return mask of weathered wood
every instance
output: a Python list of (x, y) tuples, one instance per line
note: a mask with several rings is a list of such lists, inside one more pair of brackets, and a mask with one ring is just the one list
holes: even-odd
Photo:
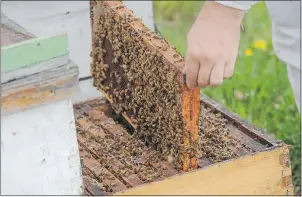
[[(3, 26), (5, 26), (7, 30), (8, 29), (10, 34), (8, 35), (3, 35), (1, 34), (1, 42), (3, 41), (2, 38), (8, 37), (7, 38), (15, 39), (14, 36), (17, 35), (18, 35), (17, 39), (21, 41), (16, 41), (19, 42), (32, 38), (36, 37), (35, 36), (35, 35), (26, 30), (26, 29), (18, 24), (14, 21), (9, 18), (4, 14), (1, 11), (1, 30)], [(2, 42), (1, 45), (2, 47)], [(14, 43), (16, 43), (15, 41)]]
[(62, 56), (56, 57), (52, 59), (40, 62), (32, 66), (21, 67), (21, 68), (7, 72), (1, 73), (1, 83), (5, 83), (12, 80), (16, 79), (23, 78), (32, 74), (36, 74), (40, 72), (41, 72), (54, 68), (64, 65), (68, 64), (69, 58), (69, 56), (68, 55), (64, 55)]
[[(113, 194), (114, 195), (203, 195), (266, 195), (280, 195), (293, 194), (293, 188), (291, 180), (291, 171), (289, 159), (289, 146), (279, 143), (275, 145), (271, 144), (269, 148), (260, 144), (259, 140), (261, 141), (268, 140), (262, 135), (263, 139), (255, 138), (251, 138), (246, 141), (242, 141), (247, 148), (255, 148), (253, 144), (259, 144), (255, 147), (260, 149), (253, 153), (248, 152), (238, 153), (238, 158), (216, 163), (206, 158), (200, 158), (198, 163), (200, 168), (192, 172), (186, 173), (178, 174), (164, 180), (146, 184)], [(85, 108), (85, 113), (93, 119), (101, 124), (105, 123), (109, 125), (113, 123), (98, 115), (96, 111), (106, 112), (107, 116), (111, 118), (109, 107), (104, 98), (93, 101), (89, 101), (90, 104), (82, 103), (82, 108)], [(237, 130), (238, 136), (242, 135), (248, 137), (243, 131), (234, 126)], [(94, 132), (94, 128), (89, 127), (88, 132)], [(233, 112), (227, 112), (231, 116), (235, 115)], [(111, 130), (119, 133), (118, 128)], [(213, 113), (220, 113), (218, 109)], [(237, 120), (228, 120), (231, 124), (232, 122)], [(90, 149), (94, 147), (88, 143)], [(246, 151), (243, 147), (242, 151)], [(201, 104), (204, 104), (202, 99)], [(239, 118), (240, 122), (243, 120)], [(215, 101), (210, 101), (215, 103)]]
[[(80, 104), (75, 105), (75, 111), (76, 123), (78, 131), (78, 140), (81, 146), (79, 151), (83, 153), (86, 151), (86, 155), (82, 155), (84, 165), (89, 169), (98, 177), (95, 181), (103, 182), (110, 177), (104, 175), (100, 175), (100, 172), (108, 171), (117, 178), (125, 185), (128, 187), (134, 187), (142, 184), (146, 181), (147, 175), (151, 176), (157, 174), (151, 181), (162, 179), (162, 178), (172, 176), (178, 173), (169, 163), (161, 160), (154, 160), (155, 158), (160, 157), (160, 154), (149, 148), (139, 141), (131, 136), (122, 126), (118, 124), (109, 116), (105, 115), (104, 111), (95, 109), (93, 102), (90, 101)], [(117, 184), (111, 188), (113, 192), (125, 190), (120, 187), (116, 188)], [(118, 148), (120, 145), (123, 146), (130, 141), (133, 148), (128, 147)], [(91, 161), (91, 157), (100, 162), (99, 164)], [(96, 102), (100, 105), (109, 105), (101, 102)], [(127, 174), (121, 172), (127, 170)], [(140, 147), (139, 150), (133, 147)], [(156, 156), (152, 159), (151, 155)], [(91, 162), (90, 166), (87, 162)], [(144, 173), (148, 171), (148, 175)], [(107, 169), (102, 171), (103, 168)]]
[(212, 165), (202, 169), (165, 179), (165, 180), (143, 185), (133, 189), (129, 189), (123, 192), (116, 193), (116, 195), (293, 195), (293, 187), (290, 181), (291, 169), (287, 166), (282, 164), (279, 160), (279, 156), (285, 153), (288, 158), (288, 147), (286, 146), (281, 147), (269, 150), (252, 155), (248, 155), (240, 158)]
[[(2, 96), (1, 117), (1, 134), (3, 134), (1, 141), (1, 153), (4, 157), (0, 164), (5, 172), (1, 176), (2, 180), (1, 184), (2, 194), (9, 195), (79, 195), (83, 194), (83, 186), (75, 123), (72, 104), (70, 98), (77, 91), (78, 75), (78, 67), (68, 59), (67, 53), (62, 55), (60, 52), (68, 50), (68, 46), (63, 47), (64, 43), (56, 45), (56, 41), (51, 42), (59, 37), (65, 39), (65, 37), (59, 36), (55, 39), (51, 38), (47, 41), (42, 41), (38, 47), (33, 46), (34, 40), (27, 40), (33, 37), (25, 30), (10, 20), (1, 18), (1, 37), (7, 46), (1, 48), (1, 64), (2, 68), (1, 77)], [(44, 52), (48, 54), (40, 54)]]
[(8, 46), (1, 47), (1, 73), (7, 72), (21, 68), (27, 66), (32, 66), (43, 61), (51, 59), (56, 57), (63, 56), (68, 54), (68, 42), (67, 35), (63, 34), (64, 35), (41, 37), (43, 38), (36, 38), (24, 41), (19, 43), (15, 43)]
[(56, 102), (7, 115), (1, 114), (1, 167), (2, 171), (1, 176), (1, 195), (27, 195), (31, 196), (36, 195), (81, 195), (83, 189), (82, 184), (81, 168), (76, 134), (76, 130), (71, 100), (62, 100)]
[(1, 15), (5, 17), (1, 21), (1, 30), (6, 29), (8, 30), (7, 34), (1, 36), (2, 39), (14, 40), (16, 43), (10, 44), (9, 46), (1, 47), (1, 66), (2, 102), (1, 110), (3, 114), (7, 114), (26, 109), (43, 104), (69, 98), (75, 94), (78, 90), (78, 67), (73, 62), (68, 60), (68, 40), (66, 34), (30, 39), (34, 36), (29, 33), (23, 28), (6, 17), (7, 16)]
[(246, 135), (251, 139), (253, 139), (263, 145), (268, 147), (273, 146), (277, 146), (282, 142), (279, 140), (277, 140), (272, 136), (267, 133), (263, 130), (254, 126), (241, 118), (240, 116), (232, 112), (224, 106), (216, 102), (212, 99), (203, 94), (200, 94), (200, 98), (201, 104), (205, 104), (206, 106), (211, 108), (220, 113), (224, 115), (222, 116), (227, 119), (229, 122), (233, 123), (234, 127), (235, 127), (240, 130), (240, 131), (242, 135)]
[(95, 186), (94, 184), (89, 181), (89, 179), (85, 178), (84, 177), (83, 181), (85, 189), (86, 194), (86, 196), (88, 192), (88, 195), (97, 196), (105, 196), (109, 195), (107, 193), (100, 190), (99, 187)]
[(70, 98), (78, 91), (78, 67), (70, 61), (69, 64), (62, 66), (49, 70), (7, 83), (2, 84), (2, 102), (1, 109), (3, 114), (7, 114), (26, 109), (43, 104), (53, 102), (59, 100)]
[(20, 33), (13, 30), (9, 27), (3, 24), (1, 24), (1, 46), (6, 46), (15, 43), (24, 41), (33, 38)]
[[(126, 113), (123, 112), (121, 113), (122, 115), (133, 128), (137, 128), (137, 126), (133, 121), (133, 119), (129, 118)], [(102, 90), (100, 88), (99, 90), (106, 99), (111, 103), (113, 103), (112, 99)]]
[(34, 38), (35, 36), (31, 34), (19, 25), (10, 19), (2, 13), (1, 14), (1, 46), (6, 46), (15, 43), (24, 41), (30, 39)]

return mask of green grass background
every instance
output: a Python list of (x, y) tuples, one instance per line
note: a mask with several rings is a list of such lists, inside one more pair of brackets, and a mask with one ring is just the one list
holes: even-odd
[[(209, 96), (213, 99), (225, 105), (231, 110), (250, 122), (264, 129), (286, 143), (291, 145), (291, 162), (293, 173), (293, 182), (296, 194), (300, 194), (301, 167), (300, 146), (300, 116), (295, 104), (293, 93), (287, 75), (286, 65), (277, 58), (272, 47), (271, 32), (271, 21), (266, 8), (265, 3), (261, 2), (252, 7), (244, 19), (244, 30), (241, 36), (241, 41), (237, 60), (233, 77), (225, 81), (222, 85), (217, 88), (208, 88), (200, 90), (205, 94)], [(202, 7), (203, 1), (154, 1), (154, 16), (157, 27), (162, 35), (183, 55), (185, 55), (186, 47), (186, 36), (195, 18)], [(265, 51), (261, 51), (253, 48), (253, 42), (257, 40), (266, 40), (268, 49)], [(244, 50), (250, 47), (253, 51), (253, 55), (249, 57), (244, 55)], [(245, 99), (241, 98), (245, 94)]]

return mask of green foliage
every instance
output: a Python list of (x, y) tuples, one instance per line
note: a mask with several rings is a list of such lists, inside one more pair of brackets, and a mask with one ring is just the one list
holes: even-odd
[[(291, 162), (293, 173), (293, 180), (296, 190), (296, 194), (300, 194), (301, 166), (300, 116), (295, 104), (293, 93), (287, 77), (286, 65), (276, 57), (272, 46), (271, 33), (271, 21), (266, 8), (265, 4), (262, 2), (253, 7), (246, 16), (244, 20), (244, 30), (242, 33), (239, 53), (236, 64), (235, 72), (232, 78), (227, 80), (219, 87), (202, 89), (201, 91), (215, 100), (225, 105), (231, 110), (250, 122), (262, 128), (265, 128), (269, 133), (274, 134), (277, 139), (281, 139), (286, 143), (291, 145)], [(154, 1), (155, 18), (156, 24), (162, 35), (168, 40), (170, 44), (174, 45), (181, 54), (185, 56), (186, 48), (186, 36), (195, 18), (202, 7), (203, 2), (199, 1)], [(254, 42), (260, 40), (266, 42), (266, 50), (261, 50), (254, 47)], [(250, 49), (252, 53), (251, 56), (245, 56), (245, 49)]]

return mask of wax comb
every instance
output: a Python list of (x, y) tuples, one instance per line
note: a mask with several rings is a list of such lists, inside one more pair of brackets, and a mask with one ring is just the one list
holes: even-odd
[(198, 120), (200, 108), (200, 93), (198, 88), (190, 90), (185, 84), (184, 77), (181, 72), (184, 67), (184, 58), (161, 37), (146, 27), (141, 20), (136, 17), (131, 10), (127, 9), (121, 1), (90, 1), (90, 15), (92, 31), (91, 71), (93, 80), (93, 85), (102, 92), (109, 101), (116, 112), (122, 114), (125, 119), (135, 128), (135, 135), (149, 145), (166, 155), (168, 160), (176, 167), (186, 171), (198, 168), (197, 159), (199, 158), (198, 127)]

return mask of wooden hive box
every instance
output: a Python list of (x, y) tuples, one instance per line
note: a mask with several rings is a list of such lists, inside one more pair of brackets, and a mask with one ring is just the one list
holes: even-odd
[(19, 25), (1, 13), (1, 113), (1, 170), (1, 195), (30, 195), (71, 194), (78, 195), (83, 191), (79, 156), (73, 108), (71, 98), (78, 93), (78, 66), (69, 60), (68, 43), (67, 35), (62, 34), (44, 37), (35, 37)]
[[(169, 47), (167, 43), (145, 27), (121, 2), (113, 1), (91, 1), (92, 34), (93, 41), (92, 54), (93, 62), (91, 67), (95, 85), (105, 96), (113, 106), (114, 110), (110, 110), (110, 105), (103, 100), (94, 101), (78, 104), (75, 109), (80, 151), (83, 162), (83, 170), (85, 186), (85, 191), (90, 195), (244, 195), (289, 195), (293, 194), (289, 156), (289, 146), (277, 140), (255, 127), (246, 123), (239, 117), (203, 95), (199, 95), (199, 90), (188, 90), (182, 83), (180, 88), (182, 116), (187, 126), (183, 131), (193, 133), (193, 140), (199, 142), (201, 155), (199, 158), (194, 158), (197, 154), (193, 155), (191, 161), (187, 162), (187, 154), (184, 160), (182, 169), (176, 166), (174, 161), (152, 148), (146, 146), (143, 142), (129, 134), (139, 124), (134, 117), (123, 108), (119, 109), (117, 104), (131, 102), (123, 100), (124, 94), (119, 98), (112, 99), (115, 94), (112, 90), (118, 86), (123, 88), (125, 84), (117, 82), (126, 80), (112, 73), (122, 73), (122, 70), (112, 70), (119, 61), (128, 62), (120, 53), (120, 60), (111, 56), (116, 52), (111, 51), (116, 47), (126, 46), (120, 37), (119, 22), (128, 24), (129, 34), (125, 41), (138, 38), (137, 47), (134, 43), (134, 51), (139, 51), (138, 46), (146, 51), (151, 50), (151, 54), (166, 60), (162, 65), (170, 65), (173, 71), (177, 73), (183, 68), (184, 64), (183, 58), (179, 56), (173, 48)], [(107, 21), (117, 26), (105, 30), (94, 25), (96, 23), (105, 24)], [(140, 52), (134, 57), (130, 50), (125, 55), (130, 56), (133, 62), (145, 52)], [(111, 43), (100, 39), (107, 37), (119, 38)], [(109, 19), (101, 21), (100, 16), (107, 14), (113, 17)], [(112, 87), (107, 81), (106, 77), (115, 82)], [(187, 164), (196, 169), (185, 173), (188, 169)], [(182, 78), (177, 74), (176, 81), (184, 82)], [(98, 43), (104, 44), (105, 48), (99, 48)], [(116, 115), (113, 111), (121, 112), (122, 116)], [(166, 77), (161, 76), (160, 80), (166, 81)], [(148, 132), (153, 134), (153, 129)], [(158, 64), (153, 66), (159, 68)], [(120, 122), (121, 118), (125, 120)]]
[[(115, 114), (110, 105), (105, 98), (77, 104), (74, 108), (77, 127), (81, 158), (83, 167), (84, 187), (87, 195), (293, 195), (293, 190), (289, 154), (289, 146), (269, 136), (257, 128), (245, 122), (235, 114), (229, 111), (217, 103), (201, 94), (201, 104), (202, 112), (199, 118), (207, 120), (208, 127), (216, 124), (209, 119), (220, 113), (219, 118), (223, 120), (231, 138), (236, 139), (241, 146), (235, 147), (236, 157), (218, 162), (213, 161), (210, 157), (199, 158), (198, 169), (188, 172), (174, 169), (167, 161), (159, 159), (154, 161), (154, 157), (162, 158), (159, 153), (147, 147), (129, 134), (131, 130), (125, 121), (121, 121), (120, 116)], [(131, 155), (133, 150), (138, 152), (136, 159)], [(153, 158), (145, 157), (153, 154)], [(137, 146), (141, 146), (138, 151)]]

